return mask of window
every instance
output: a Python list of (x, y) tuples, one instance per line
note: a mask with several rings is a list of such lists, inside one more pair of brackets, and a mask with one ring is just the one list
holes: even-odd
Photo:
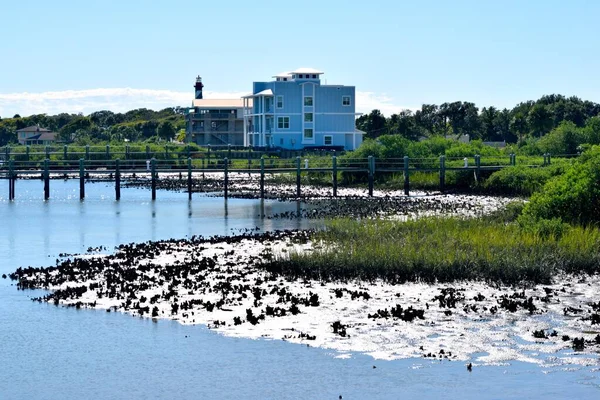
[(345, 106), (350, 106), (351, 104), (351, 100), (350, 96), (342, 96), (342, 105)]
[(289, 121), (289, 117), (278, 117), (278, 129), (289, 129), (290, 125)]
[(292, 76), (293, 79), (296, 79), (296, 75), (294, 73)]
[(328, 135), (324, 136), (324, 145), (332, 145), (332, 137), (331, 135)]
[(313, 79), (317, 79), (317, 75), (315, 74), (313, 74), (312, 77)]
[(304, 122), (313, 122), (313, 113), (305, 113), (304, 116)]
[(313, 129), (304, 129), (304, 139), (307, 140), (312, 140), (313, 138)]
[(283, 81), (287, 81), (289, 79), (287, 78), (283, 78)]
[(276, 106), (278, 109), (282, 109), (283, 107), (283, 96), (278, 94), (276, 102)]
[(303, 74), (300, 74), (299, 77), (301, 79), (303, 79)]
[(313, 106), (313, 97), (311, 96), (305, 96), (304, 99), (304, 106), (309, 107)]

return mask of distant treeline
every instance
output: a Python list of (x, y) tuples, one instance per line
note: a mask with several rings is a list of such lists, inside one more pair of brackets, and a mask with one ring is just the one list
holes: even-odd
[(504, 141), (514, 143), (530, 138), (539, 138), (547, 134), (567, 120), (579, 128), (583, 128), (589, 119), (600, 115), (600, 104), (589, 101), (584, 101), (576, 97), (567, 97), (560, 95), (546, 95), (535, 101), (523, 102), (511, 109), (498, 109), (494, 107), (485, 107), (480, 110), (474, 103), (460, 101), (438, 105), (424, 103), (419, 111), (404, 110), (386, 119), (378, 109), (357, 118), (357, 128), (365, 132), (367, 138), (376, 138), (383, 135), (399, 135), (411, 140), (436, 136), (468, 134), (471, 139), (480, 139), (484, 141)]
[(40, 114), (23, 117), (17, 114), (11, 118), (0, 118), (0, 146), (17, 143), (17, 130), (33, 125), (37, 125), (57, 133), (57, 141), (66, 143), (89, 144), (102, 142), (145, 141), (153, 141), (168, 140), (176, 137), (178, 132), (185, 127), (184, 114), (185, 108), (174, 107), (156, 111), (143, 108), (129, 111), (125, 113), (116, 113), (109, 111), (98, 111), (88, 115), (63, 113), (51, 116), (44, 114)]

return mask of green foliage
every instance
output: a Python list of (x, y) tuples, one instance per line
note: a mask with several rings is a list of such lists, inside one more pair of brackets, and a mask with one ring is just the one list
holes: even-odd
[(573, 122), (567, 121), (562, 121), (559, 126), (543, 137), (539, 140), (538, 145), (541, 151), (545, 153), (549, 153), (554, 155), (565, 154), (571, 155), (576, 154), (580, 145), (585, 142), (586, 138), (585, 130), (576, 126)]
[(549, 179), (564, 172), (565, 165), (561, 164), (558, 164), (545, 167), (535, 168), (520, 165), (505, 168), (495, 172), (487, 179), (483, 182), (483, 188), (490, 193), (529, 196), (538, 191), (544, 186)]
[(546, 95), (537, 100), (520, 103), (512, 109), (499, 110), (494, 107), (485, 107), (480, 110), (473, 103), (460, 101), (445, 103), (439, 105), (423, 104), (419, 111), (403, 110), (385, 119), (378, 109), (357, 119), (357, 128), (367, 132), (366, 138), (375, 138), (389, 134), (398, 135), (410, 140), (452, 134), (468, 134), (471, 139), (481, 139), (485, 141), (505, 141), (509, 143), (515, 143), (527, 137), (542, 137), (565, 121), (571, 122), (580, 129), (586, 125), (586, 121), (600, 114), (600, 104), (582, 100), (576, 97), (567, 98), (561, 95)]
[(586, 152), (571, 166), (567, 168), (564, 174), (554, 177), (546, 183), (541, 191), (533, 194), (530, 201), (525, 208), (523, 218), (531, 218), (535, 220), (547, 219), (551, 220), (556, 218), (568, 223), (591, 224), (596, 224), (600, 222), (600, 210), (598, 206), (600, 199), (600, 147), (596, 146)]

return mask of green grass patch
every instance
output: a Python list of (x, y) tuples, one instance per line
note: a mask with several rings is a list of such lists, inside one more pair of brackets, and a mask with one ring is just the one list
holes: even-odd
[(426, 218), (404, 222), (384, 220), (370, 220), (358, 221), (346, 219), (331, 220), (325, 230), (314, 233), (313, 240), (317, 243), (322, 242), (322, 247), (312, 252), (284, 254), (264, 265), (268, 271), (294, 278), (304, 278), (330, 280), (360, 279), (369, 281), (380, 278), (391, 283), (400, 283), (408, 281), (437, 282), (450, 282), (460, 280), (481, 280), (509, 284), (526, 283), (548, 283), (555, 274), (561, 271), (594, 273), (600, 269), (600, 231), (595, 228), (562, 226), (557, 236), (552, 229), (524, 229), (516, 222), (507, 223), (496, 215), (492, 218), (467, 219), (451, 218)]

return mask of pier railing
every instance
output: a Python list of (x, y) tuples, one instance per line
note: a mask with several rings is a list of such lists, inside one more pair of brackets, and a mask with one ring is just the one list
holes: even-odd
[[(369, 196), (373, 195), (376, 174), (402, 174), (404, 182), (404, 193), (409, 196), (411, 175), (417, 172), (434, 173), (439, 177), (439, 190), (443, 192), (446, 188), (446, 173), (451, 170), (472, 173), (477, 182), (484, 171), (495, 171), (518, 164), (517, 155), (511, 154), (504, 157), (482, 157), (477, 154), (473, 157), (455, 158), (443, 156), (436, 158), (410, 158), (406, 156), (402, 158), (380, 159), (373, 157), (354, 159), (345, 157), (293, 158), (268, 158), (263, 156), (259, 159), (197, 158), (158, 159), (154, 157), (147, 159), (89, 159), (81, 158), (77, 160), (66, 159), (20, 160), (11, 158), (0, 160), (0, 179), (9, 179), (9, 200), (15, 200), (15, 182), (19, 179), (41, 179), (44, 183), (44, 199), (50, 199), (50, 178), (78, 179), (80, 183), (80, 200), (85, 199), (85, 182), (91, 179), (115, 182), (115, 199), (120, 200), (121, 179), (144, 177), (149, 180), (152, 193), (152, 200), (156, 199), (156, 191), (159, 175), (171, 174), (170, 179), (187, 180), (187, 190), (190, 200), (194, 191), (193, 178), (195, 174), (214, 173), (217, 178), (222, 176), (224, 197), (228, 196), (230, 174), (235, 173), (253, 174), (259, 176), (260, 197), (265, 198), (265, 174), (291, 175), (295, 180), (297, 197), (301, 197), (301, 189), (302, 177), (311, 174), (331, 174), (332, 195), (337, 197), (338, 179), (341, 174), (358, 177), (357, 181), (367, 183)], [(551, 164), (551, 156), (546, 153), (543, 157), (523, 159), (521, 165), (529, 167), (539, 167)]]

